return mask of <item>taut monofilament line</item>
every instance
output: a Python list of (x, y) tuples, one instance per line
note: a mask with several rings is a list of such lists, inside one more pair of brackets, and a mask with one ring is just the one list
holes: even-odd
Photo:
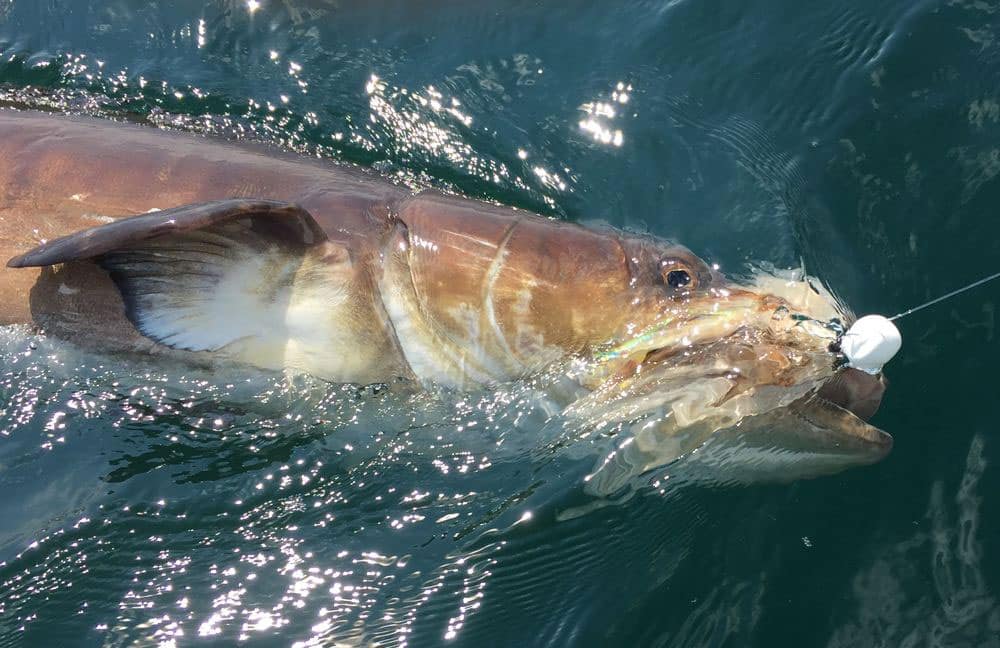
[(857, 320), (839, 340), (840, 350), (848, 360), (848, 365), (873, 375), (881, 372), (883, 366), (894, 356), (901, 346), (901, 336), (893, 321), (945, 300), (1000, 277), (998, 272), (888, 318), (878, 315), (868, 315)]
[(995, 279), (1000, 278), (1000, 272), (998, 272), (973, 282), (967, 285), (900, 313), (888, 318), (891, 322), (908, 315), (945, 300)]

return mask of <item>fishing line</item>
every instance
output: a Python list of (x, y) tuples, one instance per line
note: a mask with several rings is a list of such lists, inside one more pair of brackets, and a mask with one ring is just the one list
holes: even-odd
[(1000, 277), (1000, 272), (997, 272), (953, 291), (890, 317), (889, 320), (893, 321), (930, 306), (957, 295), (961, 293)]

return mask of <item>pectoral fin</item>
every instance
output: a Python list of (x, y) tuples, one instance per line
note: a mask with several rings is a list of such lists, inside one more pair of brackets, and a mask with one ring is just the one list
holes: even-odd
[(233, 199), (188, 205), (120, 219), (108, 224), (85, 230), (47, 242), (22, 255), (10, 259), (6, 265), (13, 268), (52, 265), (77, 260), (94, 258), (112, 251), (133, 247), (144, 241), (158, 237), (196, 231), (233, 221), (244, 220), (247, 228), (263, 238), (274, 238), (301, 245), (311, 245), (326, 239), (326, 235), (308, 212), (294, 204), (274, 201)]
[[(309, 251), (333, 246), (308, 212), (292, 204), (258, 200), (229, 200), (185, 206), (123, 219), (48, 242), (8, 262), (10, 267), (43, 266), (91, 260), (107, 271), (120, 292), (128, 320), (141, 334), (167, 347), (190, 351), (215, 351), (234, 344), (232, 354), (265, 366), (283, 364), (289, 338), (299, 332), (289, 332), (289, 310), (294, 307), (299, 319), (322, 322), (327, 308), (323, 299), (296, 302), (293, 286), (302, 273)], [(312, 264), (323, 270), (335, 264), (324, 261)]]

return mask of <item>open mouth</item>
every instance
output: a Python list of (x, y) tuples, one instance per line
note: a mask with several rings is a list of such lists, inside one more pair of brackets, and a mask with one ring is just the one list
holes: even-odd
[(865, 421), (869, 421), (879, 408), (886, 386), (886, 380), (882, 374), (874, 375), (852, 368), (844, 368), (839, 371), (818, 390), (817, 396), (852, 413), (859, 418)]
[(893, 445), (892, 435), (866, 422), (877, 412), (887, 383), (882, 375), (873, 375), (849, 367), (841, 370), (814, 394), (793, 405), (792, 410), (807, 424), (822, 431), (835, 445), (845, 448), (853, 447), (871, 455), (871, 461), (877, 461), (889, 453)]

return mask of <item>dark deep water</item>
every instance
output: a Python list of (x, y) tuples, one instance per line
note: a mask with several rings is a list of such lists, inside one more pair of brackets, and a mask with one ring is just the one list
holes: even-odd
[[(896, 436), (894, 453), (878, 465), (807, 481), (749, 486), (660, 482), (590, 511), (582, 483), (601, 448), (555, 448), (541, 432), (543, 417), (504, 393), (448, 402), (366, 394), (300, 379), (214, 374), (88, 355), (17, 329), (0, 330), (0, 644), (29, 646), (219, 645), (724, 646), (1000, 646), (1000, 443), (997, 438), (997, 348), (994, 283), (901, 321), (904, 348), (888, 369), (892, 384), (875, 423)], [(895, 313), (1000, 268), (1000, 3), (993, 0), (842, 2), (683, 0), (652, 2), (368, 2), (279, 0), (163, 3), (116, 0), (0, 0), (0, 102), (260, 140), (377, 169), (414, 186), (436, 186), (577, 221), (602, 221), (677, 239), (726, 269), (754, 260), (809, 268), (860, 312)]]

